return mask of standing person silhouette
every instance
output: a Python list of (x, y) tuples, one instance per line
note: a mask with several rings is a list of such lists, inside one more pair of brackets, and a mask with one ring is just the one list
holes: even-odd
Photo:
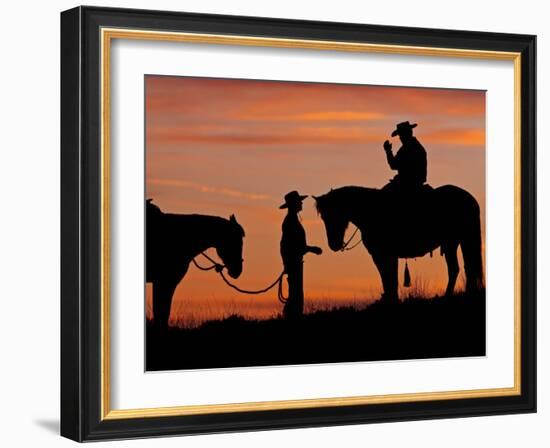
[(280, 244), (280, 250), (285, 272), (287, 276), (288, 288), (288, 298), (284, 306), (283, 313), (284, 318), (289, 320), (298, 318), (303, 315), (304, 300), (303, 281), (303, 256), (309, 252), (319, 255), (323, 252), (320, 247), (307, 245), (305, 231), (299, 219), (299, 213), (302, 209), (302, 202), (307, 196), (301, 195), (296, 191), (291, 191), (284, 196), (285, 203), (278, 208), (283, 209), (287, 209), (287, 214), (282, 225), (282, 236)]
[(418, 124), (411, 124), (407, 121), (398, 124), (390, 136), (394, 137), (398, 135), (402, 143), (402, 145), (395, 155), (392, 152), (392, 145), (387, 139), (383, 146), (386, 153), (388, 163), (391, 169), (399, 172), (383, 189), (386, 190), (395, 190), (411, 192), (417, 191), (425, 184), (427, 177), (427, 157), (426, 150), (414, 136), (412, 130)]

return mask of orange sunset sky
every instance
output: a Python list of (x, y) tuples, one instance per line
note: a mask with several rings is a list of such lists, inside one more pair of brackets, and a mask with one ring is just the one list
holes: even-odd
[[(389, 138), (397, 123), (406, 120), (419, 124), (414, 133), (428, 152), (428, 183), (435, 187), (453, 183), (472, 193), (481, 206), (483, 240), (485, 229), (485, 92), (480, 91), (288, 82), (154, 76), (145, 76), (146, 126), (146, 195), (166, 212), (208, 214), (227, 217), (234, 213), (246, 232), (244, 243), (244, 272), (235, 283), (246, 289), (261, 288), (272, 282), (282, 270), (279, 252), (280, 228), (285, 212), (278, 209), (288, 191), (296, 189), (303, 194), (322, 194), (334, 187), (349, 185), (381, 187), (395, 174), (388, 167), (382, 145), (386, 138), (393, 142), (394, 154), (400, 146), (399, 138)], [(322, 246), (323, 256), (307, 255), (305, 259), (305, 280), (306, 310), (351, 302), (361, 304), (381, 296), (381, 283), (371, 258), (363, 246), (346, 253), (332, 253), (328, 247), (323, 225), (315, 210), (313, 198), (304, 201), (302, 218), (309, 244)], [(275, 290), (258, 296), (243, 296), (228, 288), (215, 273), (199, 271), (193, 265), (175, 292), (171, 320), (191, 326), (203, 320), (237, 313), (252, 317), (269, 317), (282, 311)], [(446, 264), (439, 252), (409, 262), (413, 286), (430, 294), (441, 293), (446, 282)], [(150, 309), (151, 287), (147, 285), (147, 302)], [(400, 260), (400, 284), (402, 280), (404, 260)], [(401, 297), (408, 291), (400, 288)]]

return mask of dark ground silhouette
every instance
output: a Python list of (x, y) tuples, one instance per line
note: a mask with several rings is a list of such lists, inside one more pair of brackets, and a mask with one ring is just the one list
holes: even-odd
[(394, 305), (376, 302), (361, 311), (351, 308), (341, 308), (330, 311), (320, 311), (304, 315), (297, 323), (280, 318), (261, 321), (246, 320), (238, 316), (233, 316), (224, 320), (210, 321), (195, 329), (171, 328), (165, 334), (154, 331), (151, 322), (147, 322), (146, 367), (147, 371), (210, 368), (325, 363), (475, 356), (485, 356), (486, 337), (485, 290), (480, 290), (474, 295), (458, 294), (451, 297), (428, 299), (407, 299)]

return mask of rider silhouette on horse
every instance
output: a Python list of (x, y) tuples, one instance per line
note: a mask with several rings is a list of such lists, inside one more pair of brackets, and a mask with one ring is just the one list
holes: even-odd
[[(413, 129), (418, 125), (406, 121), (397, 124), (391, 135), (393, 137), (398, 136), (403, 144), (394, 156), (392, 149), (392, 145), (387, 139), (383, 145), (390, 168), (398, 172), (382, 190), (390, 199), (383, 209), (383, 213), (386, 217), (386, 231), (393, 236), (392, 241), (397, 245), (407, 244), (410, 248), (412, 253), (416, 253), (424, 243), (417, 238), (422, 232), (423, 223), (417, 217), (429, 212), (429, 195), (420, 193), (433, 192), (432, 187), (426, 184), (427, 176), (427, 156), (426, 151), (417, 138), (413, 136)], [(405, 267), (404, 286), (410, 286), (410, 274), (406, 263)]]
[(388, 191), (394, 191), (406, 193), (418, 192), (426, 182), (427, 176), (427, 158), (426, 151), (419, 141), (413, 135), (413, 130), (418, 124), (411, 124), (407, 121), (398, 124), (391, 135), (393, 137), (398, 136), (403, 144), (394, 156), (392, 150), (392, 145), (387, 139), (383, 145), (390, 168), (399, 173), (382, 189)]

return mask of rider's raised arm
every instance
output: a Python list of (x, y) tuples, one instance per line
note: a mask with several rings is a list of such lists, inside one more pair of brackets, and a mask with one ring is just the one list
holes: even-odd
[(396, 156), (392, 153), (391, 149), (387, 149), (386, 152), (387, 161), (389, 165), (392, 170), (397, 170), (399, 169), (398, 162)]
[(387, 139), (384, 143), (383, 147), (385, 151), (387, 159), (388, 164), (392, 170), (396, 170), (398, 169), (398, 165), (395, 157), (392, 151), (392, 146), (391, 144)]

